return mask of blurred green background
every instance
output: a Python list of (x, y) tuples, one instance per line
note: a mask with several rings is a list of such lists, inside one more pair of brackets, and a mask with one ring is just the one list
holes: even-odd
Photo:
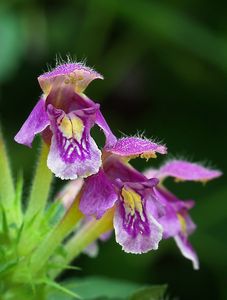
[[(93, 82), (87, 91), (88, 96), (102, 103), (102, 110), (114, 132), (119, 136), (123, 133), (131, 135), (143, 130), (148, 137), (155, 137), (167, 144), (170, 155), (204, 162), (210, 166), (217, 167), (227, 174), (227, 144), (226, 140), (227, 126), (227, 20), (226, 16), (227, 6), (226, 1), (184, 0), (155, 1), (137, 0), (124, 1), (112, 0), (38, 1), (0, 0), (0, 118), (9, 149), (15, 174), (19, 169), (23, 168), (27, 184), (25, 196), (28, 190), (37, 155), (38, 141), (32, 150), (16, 144), (12, 139), (36, 102), (41, 92), (36, 77), (47, 70), (47, 63), (54, 67), (56, 55), (65, 58), (68, 54), (79, 60), (87, 59), (87, 64), (94, 67), (105, 76), (105, 80)], [(183, 258), (172, 240), (161, 242), (159, 250), (143, 255), (131, 255), (123, 253), (113, 239), (100, 246), (101, 252), (95, 260), (82, 255), (75, 263), (83, 268), (77, 276), (95, 275), (95, 274), (135, 281), (141, 283), (168, 283), (170, 295), (185, 299), (227, 299), (227, 194), (226, 176), (206, 185), (186, 183), (173, 184), (170, 179), (166, 184), (183, 199), (197, 199), (197, 205), (192, 211), (192, 216), (198, 227), (191, 240), (200, 257), (201, 269), (193, 272), (190, 262)], [(152, 165), (158, 166), (164, 159), (160, 157), (147, 163), (135, 160), (134, 164), (141, 170)], [(75, 276), (72, 272), (64, 276)], [(56, 190), (59, 183), (55, 183)]]

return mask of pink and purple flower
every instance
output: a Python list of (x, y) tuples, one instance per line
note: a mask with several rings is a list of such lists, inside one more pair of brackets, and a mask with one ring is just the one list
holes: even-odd
[[(39, 84), (44, 93), (15, 137), (17, 142), (30, 147), (36, 134), (41, 134), (44, 140), (50, 147), (47, 162), (48, 168), (59, 178), (73, 180), (59, 196), (64, 202), (65, 207), (69, 207), (78, 193), (80, 201), (79, 208), (85, 217), (81, 224), (88, 221), (92, 218), (100, 219), (109, 211), (111, 216), (108, 220), (112, 221), (117, 241), (125, 252), (137, 254), (157, 249), (161, 239), (174, 238), (183, 255), (192, 261), (194, 269), (199, 269), (199, 264), (197, 254), (188, 240), (189, 235), (197, 228), (189, 215), (189, 210), (195, 205), (193, 200), (183, 201), (179, 199), (164, 187), (163, 182), (166, 177), (172, 177), (179, 181), (198, 181), (205, 182), (220, 176), (221, 172), (207, 168), (201, 165), (180, 160), (170, 160), (159, 169), (150, 169), (143, 174), (138, 171), (129, 164), (129, 160), (136, 157), (148, 159), (155, 158), (157, 153), (166, 154), (168, 149), (164, 146), (142, 137), (125, 137), (117, 140), (101, 113), (99, 104), (95, 103), (83, 93), (87, 86), (95, 79), (103, 79), (102, 75), (80, 63), (65, 63), (38, 77)], [(105, 146), (101, 151), (90, 134), (91, 128), (97, 124), (104, 132), (106, 139)], [(97, 244), (93, 243), (85, 250), (92, 255), (97, 252)], [(106, 234), (100, 238), (107, 238)]]
[(116, 138), (111, 131), (102, 114), (99, 106), (86, 96), (83, 93), (89, 83), (95, 79), (104, 79), (101, 75), (93, 70), (79, 63), (69, 63), (58, 66), (53, 70), (38, 77), (39, 83), (44, 93), (15, 137), (17, 142), (31, 147), (32, 142), (36, 134), (41, 133), (45, 141), (50, 144), (50, 150), (47, 161), (47, 165), (54, 174), (62, 179), (75, 179), (78, 177), (88, 177), (89, 175), (97, 173), (101, 165), (101, 152), (90, 134), (91, 128), (96, 124), (103, 130), (106, 137), (106, 147), (111, 147), (116, 142)]
[(158, 220), (162, 214), (162, 210), (155, 193), (154, 188), (158, 183), (158, 179), (154, 178), (148, 179), (141, 173), (128, 164), (128, 160), (133, 157), (138, 156), (149, 158), (155, 156), (156, 152), (162, 154), (166, 153), (166, 147), (145, 139), (137, 137), (121, 138), (112, 148), (108, 147), (108, 149), (104, 154), (103, 168), (96, 174), (86, 179), (81, 193), (80, 210), (87, 216), (94, 216), (98, 219), (102, 217), (106, 211), (112, 208), (114, 209), (114, 215), (113, 224), (115, 232), (116, 240), (122, 247), (125, 252), (138, 254), (147, 252), (150, 250), (158, 248), (158, 244), (162, 237), (162, 226)]
[(159, 170), (151, 169), (146, 171), (145, 174), (147, 178), (157, 177), (161, 182), (154, 188), (156, 196), (159, 200), (160, 204), (163, 207), (164, 213), (159, 220), (160, 223), (163, 227), (163, 238), (166, 239), (172, 237), (174, 238), (180, 250), (184, 256), (192, 261), (194, 269), (199, 269), (199, 263), (197, 255), (195, 251), (188, 240), (189, 235), (195, 231), (196, 226), (193, 222), (188, 212), (194, 205), (194, 201), (191, 200), (185, 201), (180, 200), (163, 186), (164, 179), (168, 177), (172, 177), (179, 181), (199, 181), (204, 182), (219, 177), (222, 173), (219, 171), (210, 169), (198, 164), (180, 160), (171, 160), (164, 164)]

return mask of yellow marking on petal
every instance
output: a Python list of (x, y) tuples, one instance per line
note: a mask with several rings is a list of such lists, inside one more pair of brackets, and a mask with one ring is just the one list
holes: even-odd
[(41, 85), (41, 89), (42, 88), (45, 95), (48, 95), (50, 93), (52, 86), (49, 82), (45, 83), (47, 82), (43, 82)]
[(77, 92), (81, 92), (77, 89), (78, 81), (84, 80), (83, 79), (85, 78), (81, 75), (73, 72), (69, 74), (68, 73), (67, 77), (64, 82), (66, 84), (72, 84), (76, 86), (76, 88), (75, 88)]
[(72, 125), (72, 129), (74, 138), (79, 142), (81, 141), (82, 135), (84, 129), (84, 125), (82, 121), (79, 117), (73, 116), (71, 119)]
[(146, 153), (142, 153), (140, 156), (140, 157), (145, 159), (148, 160), (151, 158), (155, 158), (158, 156), (153, 152), (144, 152)]
[(82, 93), (87, 86), (89, 82), (92, 78), (90, 80), (89, 75), (87, 79), (86, 74), (87, 73), (83, 70), (76, 70), (75, 72), (71, 72), (64, 81), (65, 84), (71, 84), (74, 86), (75, 92), (80, 93)]
[(207, 184), (208, 180), (207, 179), (203, 179), (199, 181), (205, 186)]
[(78, 75), (77, 78), (78, 81), (80, 81), (84, 79), (85, 78), (81, 75)]
[(182, 232), (185, 234), (187, 233), (187, 226), (185, 218), (180, 214), (178, 212), (177, 216), (180, 223)]
[(70, 120), (67, 116), (64, 116), (63, 119), (62, 119), (59, 127), (61, 131), (66, 138), (71, 138), (72, 136), (72, 124)]
[(76, 83), (76, 77), (74, 73), (73, 72), (69, 74), (68, 77), (69, 83), (73, 83), (72, 84)]
[(59, 128), (63, 134), (67, 139), (74, 138), (79, 142), (81, 141), (83, 131), (84, 127), (82, 120), (79, 117), (75, 116), (71, 117), (71, 118), (65, 115), (61, 120), (60, 123)]
[(174, 180), (176, 183), (184, 182), (185, 180), (184, 179), (175, 177)]
[(146, 153), (138, 154), (126, 156), (123, 158), (125, 162), (127, 162), (138, 157), (142, 157), (140, 158), (145, 159), (148, 161), (151, 158), (155, 158), (158, 156), (153, 152), (148, 152)]
[(122, 160), (127, 163), (132, 159), (134, 159), (138, 157), (140, 155), (132, 155), (130, 156), (126, 156), (122, 157)]
[(127, 189), (124, 187), (122, 190), (122, 196), (124, 200), (124, 203), (127, 207), (130, 212), (131, 215), (134, 215), (136, 209), (140, 214), (142, 218), (143, 209), (142, 205), (141, 196), (133, 190), (129, 188)]

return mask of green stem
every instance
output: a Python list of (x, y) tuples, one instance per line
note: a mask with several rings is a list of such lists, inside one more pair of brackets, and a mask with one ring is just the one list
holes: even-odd
[(30, 219), (39, 212), (42, 213), (46, 205), (50, 189), (52, 178), (52, 174), (50, 170), (48, 169), (47, 164), (47, 158), (49, 150), (49, 148), (43, 141), (42, 144), (39, 159), (35, 174), (33, 181), (32, 187), (30, 193), (27, 211), (26, 212), (26, 219)]
[(42, 219), (43, 213), (47, 202), (52, 180), (52, 175), (51, 171), (47, 167), (47, 159), (49, 148), (44, 142), (42, 142), (39, 157), (31, 189), (28, 201), (28, 205), (27, 209), (25, 213), (23, 230), (20, 237), (20, 241), (18, 247), (18, 251), (20, 255), (25, 256), (29, 254), (36, 244), (36, 231), (40, 231), (38, 227)]
[(8, 157), (1, 130), (0, 131), (0, 202), (3, 206), (7, 210), (11, 208), (14, 202), (15, 192), (12, 174)]
[[(113, 210), (109, 210), (100, 220), (92, 220), (84, 225), (79, 231), (79, 232), (72, 237), (67, 243), (66, 242), (65, 249), (67, 254), (63, 261), (63, 259), (56, 259), (56, 264), (60, 266), (62, 265), (63, 267), (67, 265), (73, 260), (88, 246), (96, 240), (103, 234), (109, 231), (113, 228)], [(61, 273), (62, 269), (58, 269), (50, 274), (54, 278), (58, 276)]]
[(39, 272), (44, 267), (48, 260), (50, 256), (54, 253), (56, 249), (61, 243), (64, 239), (74, 228), (77, 223), (83, 216), (79, 209), (79, 204), (80, 196), (79, 194), (71, 206), (67, 211), (63, 218), (50, 233), (34, 253), (31, 259), (31, 263), (30, 267), (31, 273), (35, 274)]
[(14, 223), (17, 224), (18, 228), (20, 227), (23, 222), (23, 214), (22, 205), (23, 185), (23, 176), (21, 172), (20, 172), (16, 182), (15, 192), (15, 196), (13, 210), (12, 212)]

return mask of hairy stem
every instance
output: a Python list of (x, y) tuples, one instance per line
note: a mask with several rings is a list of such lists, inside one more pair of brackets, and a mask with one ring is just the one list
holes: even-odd
[[(88, 246), (96, 240), (103, 234), (109, 231), (113, 228), (113, 210), (109, 210), (100, 220), (96, 220), (94, 219), (88, 222), (66, 243), (65, 247), (66, 253), (67, 253), (65, 258), (63, 260), (62, 258), (56, 259), (56, 264), (62, 265), (63, 267), (67, 265), (74, 259)], [(56, 277), (60, 274), (62, 270), (58, 269), (50, 274), (54, 278)]]
[(52, 178), (52, 174), (50, 170), (48, 169), (47, 164), (47, 158), (49, 150), (49, 148), (43, 141), (42, 143), (39, 160), (37, 166), (30, 193), (27, 211), (26, 212), (26, 217), (27, 219), (31, 219), (32, 217), (38, 213), (42, 213), (46, 205), (50, 189)]
[(38, 273), (44, 266), (47, 262), (50, 256), (54, 253), (57, 248), (68, 234), (74, 229), (76, 224), (83, 216), (78, 207), (79, 204), (80, 194), (79, 194), (71, 206), (67, 211), (62, 219), (43, 241), (36, 251), (34, 253), (31, 259), (31, 263), (30, 268), (31, 272), (34, 274)]
[(14, 184), (9, 161), (5, 145), (2, 134), (0, 129), (0, 202), (3, 206), (6, 209), (10, 209), (14, 201), (15, 193)]

